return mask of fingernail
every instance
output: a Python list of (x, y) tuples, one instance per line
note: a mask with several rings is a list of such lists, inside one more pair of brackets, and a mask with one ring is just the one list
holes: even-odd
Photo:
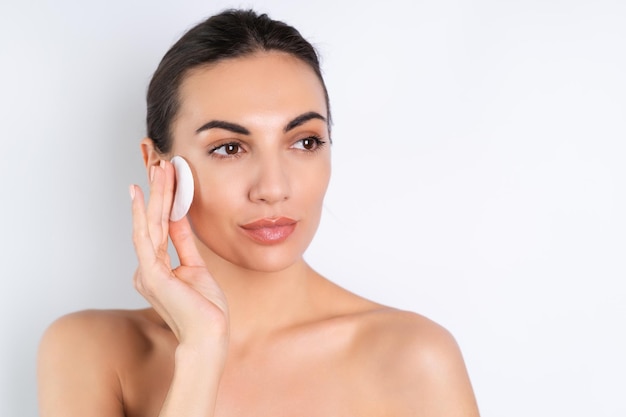
[(129, 187), (129, 191), (131, 199), (131, 201), (133, 201), (135, 197), (135, 189), (133, 184), (132, 183)]
[(149, 177), (150, 175), (150, 181), (152, 182), (154, 178), (155, 166), (151, 166), (150, 168), (150, 172)]
[(165, 160), (160, 160), (160, 167), (164, 169), (165, 167)]

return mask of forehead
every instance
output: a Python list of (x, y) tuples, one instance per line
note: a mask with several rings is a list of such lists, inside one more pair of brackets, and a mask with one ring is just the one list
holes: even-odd
[(179, 92), (180, 107), (179, 116), (180, 121), (197, 119), (202, 120), (208, 117), (245, 122), (245, 118), (276, 117), (282, 115), (286, 118), (309, 111), (315, 111), (327, 117), (327, 112), (324, 91), (321, 83), (314, 71), (306, 63), (295, 57), (285, 53), (272, 51), (258, 53), (251, 55), (223, 60), (215, 64), (196, 68), (190, 71), (182, 82)]

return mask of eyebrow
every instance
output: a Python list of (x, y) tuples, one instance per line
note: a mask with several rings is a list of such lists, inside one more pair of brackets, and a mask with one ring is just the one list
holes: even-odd
[[(246, 128), (238, 124), (221, 120), (213, 120), (206, 123), (196, 130), (196, 134), (210, 129), (217, 128), (226, 130), (243, 135), (250, 135), (250, 131)], [(312, 119), (318, 119), (327, 123), (327, 119), (315, 111), (311, 111), (301, 114), (286, 124), (283, 130), (286, 133)]]
[(327, 122), (326, 118), (316, 112), (311, 111), (306, 113), (305, 113), (298, 116), (292, 120), (285, 126), (284, 131), (286, 133), (295, 128), (305, 123), (310, 120), (314, 119), (318, 119)]
[(213, 120), (206, 123), (196, 130), (196, 134), (197, 134), (203, 131), (211, 129), (216, 128), (227, 130), (236, 133), (245, 135), (249, 135), (250, 131), (241, 125), (225, 121), (217, 120)]

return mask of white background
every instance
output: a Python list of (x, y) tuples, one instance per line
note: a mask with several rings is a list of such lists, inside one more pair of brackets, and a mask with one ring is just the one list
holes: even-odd
[[(626, 330), (626, 2), (617, 0), (422, 1), (346, 2), (327, 0), (308, 2), (258, 0), (253, 7), (296, 26), (320, 50), (334, 115), (333, 176), (319, 233), (306, 256), (312, 265), (339, 284), (377, 301), (424, 314), (450, 329), (462, 347), (483, 416), (626, 416)], [(0, 416), (36, 416), (35, 355), (41, 332), (59, 315), (86, 308), (135, 308), (145, 306), (130, 284), (135, 262), (130, 236), (129, 182), (146, 183), (138, 145), (144, 133), (144, 94), (151, 75), (164, 52), (190, 26), (227, 6), (251, 5), (216, 1), (2, 1), (0, 8), (0, 179), (1, 183)]]

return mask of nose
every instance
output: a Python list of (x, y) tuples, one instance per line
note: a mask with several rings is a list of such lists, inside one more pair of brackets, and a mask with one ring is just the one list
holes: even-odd
[(280, 202), (288, 199), (291, 193), (290, 182), (290, 178), (286, 164), (282, 162), (280, 157), (265, 157), (258, 160), (255, 166), (252, 184), (249, 191), (249, 199), (254, 202), (272, 204)]

